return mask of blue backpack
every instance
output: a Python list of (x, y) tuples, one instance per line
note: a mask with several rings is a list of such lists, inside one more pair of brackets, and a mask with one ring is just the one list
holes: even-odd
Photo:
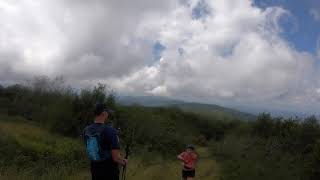
[(97, 130), (93, 131), (90, 132), (90, 129), (86, 129), (84, 134), (86, 146), (87, 153), (89, 158), (91, 161), (95, 161), (97, 162), (106, 160), (111, 158), (111, 154), (110, 150), (107, 149), (103, 150), (102, 147), (103, 134), (102, 134), (106, 127), (107, 126), (100, 126), (102, 127)]

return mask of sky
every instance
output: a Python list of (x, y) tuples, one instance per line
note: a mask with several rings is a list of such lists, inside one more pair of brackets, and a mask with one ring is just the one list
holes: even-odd
[(123, 0), (43, 0), (39, 1), (27, 0), (0, 0), (0, 84), (18, 83), (37, 76), (45, 75), (49, 77), (63, 76), (73, 87), (91, 87), (99, 83), (105, 83), (119, 94), (164, 96), (189, 101), (212, 103), (251, 110), (288, 111), (292, 112), (317, 113), (320, 105), (320, 1), (316, 0), (165, 0), (158, 1), (146, 0), (127, 1)]

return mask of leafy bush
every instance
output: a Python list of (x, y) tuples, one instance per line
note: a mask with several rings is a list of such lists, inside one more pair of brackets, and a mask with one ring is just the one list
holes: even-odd
[[(291, 118), (274, 118), (269, 114), (263, 113), (259, 115), (256, 121), (241, 121), (223, 114), (209, 115), (202, 115), (185, 112), (175, 107), (155, 107), (123, 106), (117, 103), (115, 93), (109, 90), (105, 85), (99, 84), (91, 89), (74, 90), (63, 84), (63, 79), (57, 78), (52, 80), (45, 77), (40, 77), (26, 85), (15, 85), (7, 87), (0, 86), (0, 179), (4, 173), (11, 174), (20, 174), (19, 179), (23, 176), (36, 175), (40, 178), (52, 176), (56, 178), (69, 176), (67, 172), (72, 172), (87, 166), (86, 158), (83, 145), (79, 138), (83, 128), (93, 121), (93, 110), (96, 102), (103, 102), (116, 111), (110, 119), (113, 126), (121, 129), (120, 136), (122, 146), (133, 145), (133, 155), (139, 156), (144, 162), (140, 168), (149, 165), (153, 165), (159, 169), (159, 164), (156, 165), (147, 160), (151, 157), (157, 157), (157, 162), (163, 162), (169, 159), (175, 159), (176, 154), (184, 149), (185, 145), (192, 143), (202, 146), (209, 146), (211, 153), (207, 158), (215, 157), (221, 165), (222, 180), (233, 179), (279, 179), (283, 180), (301, 179), (312, 180), (319, 179), (320, 173), (320, 125), (318, 119), (313, 116), (305, 119)], [(151, 168), (150, 172), (156, 173), (151, 178), (159, 178), (159, 172)]]
[(36, 167), (29, 170), (37, 174), (46, 172), (46, 168), (54, 167), (61, 165), (70, 166), (74, 161), (78, 164), (85, 163), (85, 157), (84, 148), (80, 141), (51, 134), (41, 128), (27, 122), (19, 120), (12, 120), (8, 119), (2, 115), (0, 123), (0, 167), (16, 167), (18, 171), (32, 167)]

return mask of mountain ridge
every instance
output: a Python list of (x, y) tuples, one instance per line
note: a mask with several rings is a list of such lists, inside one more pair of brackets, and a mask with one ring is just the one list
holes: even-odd
[(188, 102), (181, 100), (173, 99), (165, 97), (157, 96), (121, 96), (118, 98), (118, 102), (123, 105), (135, 105), (135, 104), (148, 107), (176, 107), (182, 110), (187, 112), (191, 112), (202, 115), (210, 117), (214, 113), (218, 113), (232, 116), (233, 117), (238, 118), (242, 120), (253, 120), (257, 117), (256, 116), (250, 113), (244, 112), (241, 111), (236, 109), (220, 106), (221, 105), (203, 103), (193, 102)]

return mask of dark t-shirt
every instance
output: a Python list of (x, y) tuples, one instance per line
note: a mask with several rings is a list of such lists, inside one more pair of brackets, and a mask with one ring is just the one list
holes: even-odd
[[(90, 132), (90, 135), (92, 132), (96, 132), (101, 131), (101, 128), (103, 128), (103, 130), (101, 136), (102, 140), (101, 141), (101, 148), (104, 150), (109, 150), (110, 154), (111, 152), (111, 151), (116, 149), (120, 149), (120, 147), (118, 135), (117, 130), (112, 127), (109, 125), (104, 124), (100, 123), (93, 123), (85, 128), (84, 130), (84, 134), (86, 134), (86, 132)], [(108, 159), (103, 162), (91, 162), (91, 168), (103, 165), (103, 166), (107, 166), (104, 168), (117, 168), (118, 166), (119, 165), (115, 162), (113, 162), (112, 158)], [(110, 156), (111, 157), (111, 153)]]

